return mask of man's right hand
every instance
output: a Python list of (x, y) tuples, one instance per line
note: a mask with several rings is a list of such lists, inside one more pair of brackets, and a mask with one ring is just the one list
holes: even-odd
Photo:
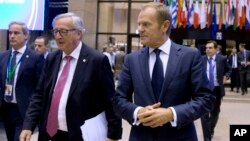
[(22, 141), (30, 141), (31, 135), (32, 135), (32, 131), (30, 130), (22, 130), (21, 135), (20, 133), (19, 140)]

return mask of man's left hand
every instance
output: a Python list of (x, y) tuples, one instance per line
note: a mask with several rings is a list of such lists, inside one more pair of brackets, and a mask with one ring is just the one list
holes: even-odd
[(157, 127), (162, 126), (167, 123), (173, 120), (173, 114), (171, 109), (169, 108), (158, 108), (150, 110), (149, 110), (145, 112), (144, 112), (137, 116), (142, 117), (139, 120), (139, 122), (143, 124), (145, 126), (149, 126), (153, 128)]

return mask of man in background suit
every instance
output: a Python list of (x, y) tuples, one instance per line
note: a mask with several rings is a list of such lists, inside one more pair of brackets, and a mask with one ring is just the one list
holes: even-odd
[(228, 58), (228, 62), (230, 65), (232, 69), (231, 79), (230, 88), (231, 86), (231, 91), (234, 91), (235, 86), (236, 87), (236, 91), (237, 93), (239, 92), (240, 82), (239, 69), (238, 58), (237, 51), (236, 47), (233, 47), (232, 50), (231, 54)]
[[(107, 141), (111, 141), (120, 139), (122, 130), (121, 125), (121, 119), (116, 116), (113, 110), (111, 100), (114, 94), (114, 85), (112, 71), (107, 57), (96, 50), (85, 45), (81, 40), (84, 33), (84, 27), (82, 19), (73, 13), (65, 13), (55, 17), (52, 24), (53, 26), (53, 33), (58, 46), (59, 50), (51, 53), (47, 56), (41, 78), (37, 88), (31, 100), (31, 103), (26, 114), (22, 132), (20, 136), (20, 141), (28, 141), (35, 127), (40, 123), (39, 130), (39, 141), (79, 141), (88, 140), (81, 137), (88, 131), (82, 129), (88, 120), (100, 116), (107, 121), (106, 128), (108, 130), (105, 136)], [(97, 127), (94, 132), (98, 131), (100, 124), (94, 123), (98, 125), (92, 125), (93, 127)]]
[(247, 86), (248, 88), (248, 73), (250, 62), (250, 53), (249, 51), (245, 49), (245, 45), (244, 43), (240, 43), (239, 46), (240, 53), (239, 51), (238, 56), (238, 62), (239, 66), (240, 82), (242, 94), (243, 95), (248, 93)]
[(34, 46), (36, 51), (44, 55), (45, 60), (48, 54), (49, 48), (48, 43), (49, 45), (48, 39), (44, 36), (39, 36), (35, 39)]
[(202, 128), (203, 130), (204, 141), (211, 141), (211, 139), (214, 133), (214, 129), (217, 123), (219, 117), (221, 101), (222, 98), (225, 94), (225, 90), (223, 82), (224, 78), (225, 75), (228, 80), (230, 78), (231, 72), (229, 64), (227, 63), (227, 59), (225, 56), (217, 54), (217, 43), (214, 41), (209, 41), (206, 45), (206, 53), (207, 55), (202, 57), (203, 65), (205, 68), (206, 73), (208, 78), (210, 82), (210, 87), (216, 97), (213, 110), (209, 113), (207, 113), (201, 117)]
[(14, 21), (9, 24), (9, 44), (11, 49), (4, 52), (0, 54), (0, 62), (1, 66), (0, 71), (0, 95), (1, 110), (3, 113), (3, 119), (8, 141), (19, 141), (19, 136), (21, 132), (25, 113), (27, 109), (30, 102), (31, 95), (32, 95), (38, 83), (41, 72), (43, 65), (44, 60), (43, 56), (37, 53), (33, 50), (29, 48), (26, 44), (29, 34), (27, 26), (23, 22)]
[(212, 109), (214, 98), (208, 84), (208, 80), (203, 70), (200, 52), (196, 49), (176, 44), (170, 40), (171, 22), (171, 15), (169, 9), (164, 4), (151, 2), (144, 5), (142, 8), (138, 17), (138, 30), (140, 34), (140, 41), (145, 47), (137, 51), (127, 55), (125, 58), (123, 69), (120, 76), (116, 93), (113, 102), (116, 113), (129, 122), (132, 126), (130, 134), (130, 141), (170, 141), (187, 140), (197, 141), (197, 137), (195, 127), (193, 121)]

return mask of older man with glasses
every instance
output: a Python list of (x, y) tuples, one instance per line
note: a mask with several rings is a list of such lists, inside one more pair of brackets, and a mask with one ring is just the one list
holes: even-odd
[[(113, 76), (109, 62), (106, 56), (94, 49), (89, 47), (81, 41), (84, 34), (84, 28), (82, 19), (73, 13), (66, 13), (56, 16), (53, 22), (53, 33), (59, 49), (60, 50), (50, 53), (47, 57), (40, 82), (29, 106), (24, 123), (22, 134), (20, 136), (20, 141), (28, 141), (35, 127), (40, 123), (39, 133), (39, 137), (38, 141), (46, 141), (50, 140), (55, 141), (67, 141), (100, 140), (99, 137), (101, 133), (105, 135), (103, 140), (111, 141), (120, 139), (122, 130), (121, 125), (121, 119), (116, 116), (113, 111), (111, 100), (114, 94), (114, 87)], [(98, 127), (99, 130), (93, 129), (91, 132), (88, 125), (91, 121), (95, 121), (93, 127)]]

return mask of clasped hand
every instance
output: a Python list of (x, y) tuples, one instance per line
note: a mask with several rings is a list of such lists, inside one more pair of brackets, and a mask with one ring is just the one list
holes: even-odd
[(151, 126), (149, 127), (153, 128), (157, 127), (162, 126), (167, 123), (173, 120), (173, 114), (171, 109), (169, 108), (164, 108), (160, 107), (161, 105), (161, 103), (159, 101), (158, 103), (141, 108), (138, 112), (137, 117), (140, 123), (144, 125), (145, 126)]

